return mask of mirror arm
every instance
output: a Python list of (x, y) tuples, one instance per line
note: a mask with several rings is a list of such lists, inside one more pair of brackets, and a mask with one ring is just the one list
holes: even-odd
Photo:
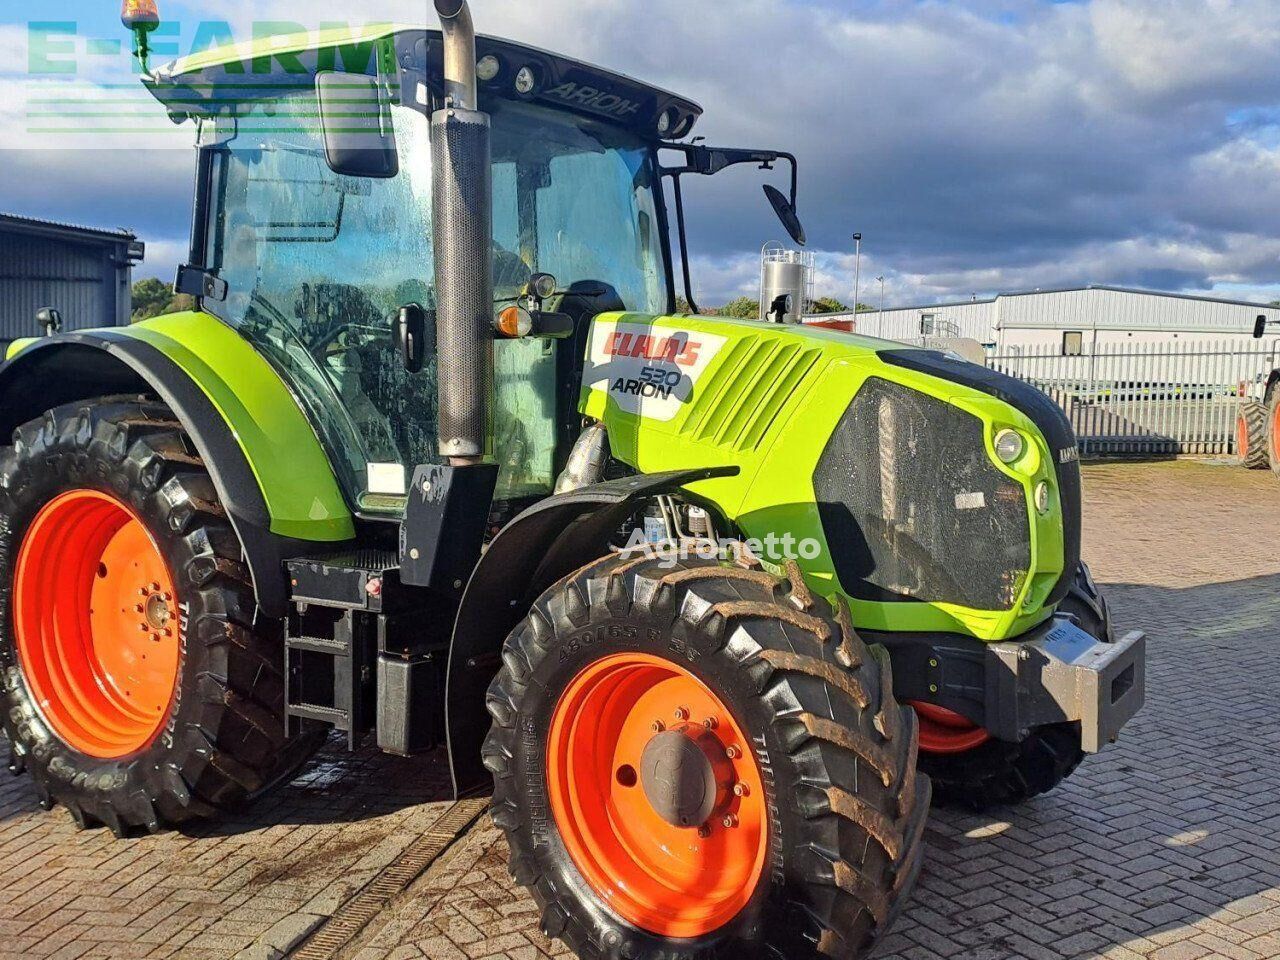
[(686, 223), (681, 182), (683, 171), (676, 170), (671, 173), (673, 183), (677, 223), (677, 230), (681, 251), (682, 268), (685, 297), (692, 314), (696, 315), (700, 313), (692, 292), (690, 263), (686, 229)]

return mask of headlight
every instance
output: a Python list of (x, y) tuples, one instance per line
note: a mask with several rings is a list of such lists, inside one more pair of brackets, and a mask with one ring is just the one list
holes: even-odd
[(1000, 461), (1007, 465), (1016, 462), (1023, 454), (1025, 450), (1025, 442), (1019, 433), (1010, 429), (1006, 429), (999, 432), (995, 439), (994, 446), (996, 454)]
[(528, 95), (532, 93), (537, 85), (537, 77), (532, 67), (526, 66), (520, 69), (515, 78), (515, 90), (522, 95)]
[(478, 79), (484, 82), (490, 82), (499, 75), (501, 68), (501, 64), (497, 57), (490, 55), (486, 55), (478, 61), (476, 69)]
[(1042, 481), (1037, 484), (1034, 493), (1034, 501), (1036, 509), (1039, 513), (1044, 514), (1048, 512), (1050, 504), (1050, 489), (1047, 481)]

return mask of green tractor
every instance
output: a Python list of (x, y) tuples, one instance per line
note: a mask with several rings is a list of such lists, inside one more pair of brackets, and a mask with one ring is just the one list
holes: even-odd
[[(765, 190), (796, 241), (795, 159), (775, 151), (713, 149), (688, 138), (701, 109), (683, 97), (539, 49), (474, 35), (466, 0), (436, 0), (441, 30), (388, 27), (205, 51), (143, 77), (175, 121), (193, 121), (199, 138), (190, 257), (176, 284), (199, 308), (118, 329), (67, 333), (15, 346), (0, 371), (0, 539), (2, 715), (14, 772), (30, 774), (43, 804), (122, 835), (220, 814), (289, 779), (334, 731), (406, 757), (444, 748), (458, 797), (493, 791), (492, 816), (509, 838), (512, 874), (540, 903), (544, 928), (586, 958), (857, 957), (894, 922), (919, 872), (930, 796), (978, 807), (1019, 801), (1051, 788), (1118, 733), (1144, 699), (1142, 635), (1113, 636), (1106, 605), (1080, 560), (1080, 477), (1073, 434), (1057, 407), (1027, 385), (940, 353), (799, 325), (676, 315), (676, 255), (689, 293), (682, 183), (739, 164), (790, 167), (791, 191)], [(153, 5), (128, 0), (144, 60)]]

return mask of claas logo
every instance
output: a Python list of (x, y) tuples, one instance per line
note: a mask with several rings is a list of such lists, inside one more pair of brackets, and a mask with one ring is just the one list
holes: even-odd
[(662, 336), (640, 335), (618, 331), (613, 333), (605, 348), (606, 356), (670, 362), (680, 366), (690, 367), (697, 363), (702, 344), (685, 336)]

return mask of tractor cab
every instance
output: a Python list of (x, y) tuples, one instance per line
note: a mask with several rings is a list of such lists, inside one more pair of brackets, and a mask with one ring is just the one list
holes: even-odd
[[(157, 70), (145, 82), (175, 120), (195, 119), (200, 127), (196, 231), (179, 285), (199, 296), (202, 308), (239, 330), (289, 381), (329, 451), (346, 496), (358, 512), (372, 516), (402, 514), (408, 476), (415, 465), (436, 461), (438, 373), (431, 321), (409, 345), (397, 322), (402, 308), (413, 304), (435, 320), (432, 117), (446, 99), (440, 31), (387, 28), (362, 33), (275, 39), (268, 48), (219, 48)], [(514, 501), (548, 494), (576, 433), (577, 382), (590, 318), (606, 310), (658, 315), (674, 312), (673, 265), (659, 151), (690, 132), (702, 110), (690, 101), (624, 77), (519, 44), (481, 37), (477, 45), (480, 108), (491, 118), (493, 316), (512, 306), (534, 306), (561, 319), (530, 330), (499, 325), (493, 344), (492, 454), (501, 468), (495, 498)], [(536, 274), (554, 278), (535, 305), (527, 300)]]

